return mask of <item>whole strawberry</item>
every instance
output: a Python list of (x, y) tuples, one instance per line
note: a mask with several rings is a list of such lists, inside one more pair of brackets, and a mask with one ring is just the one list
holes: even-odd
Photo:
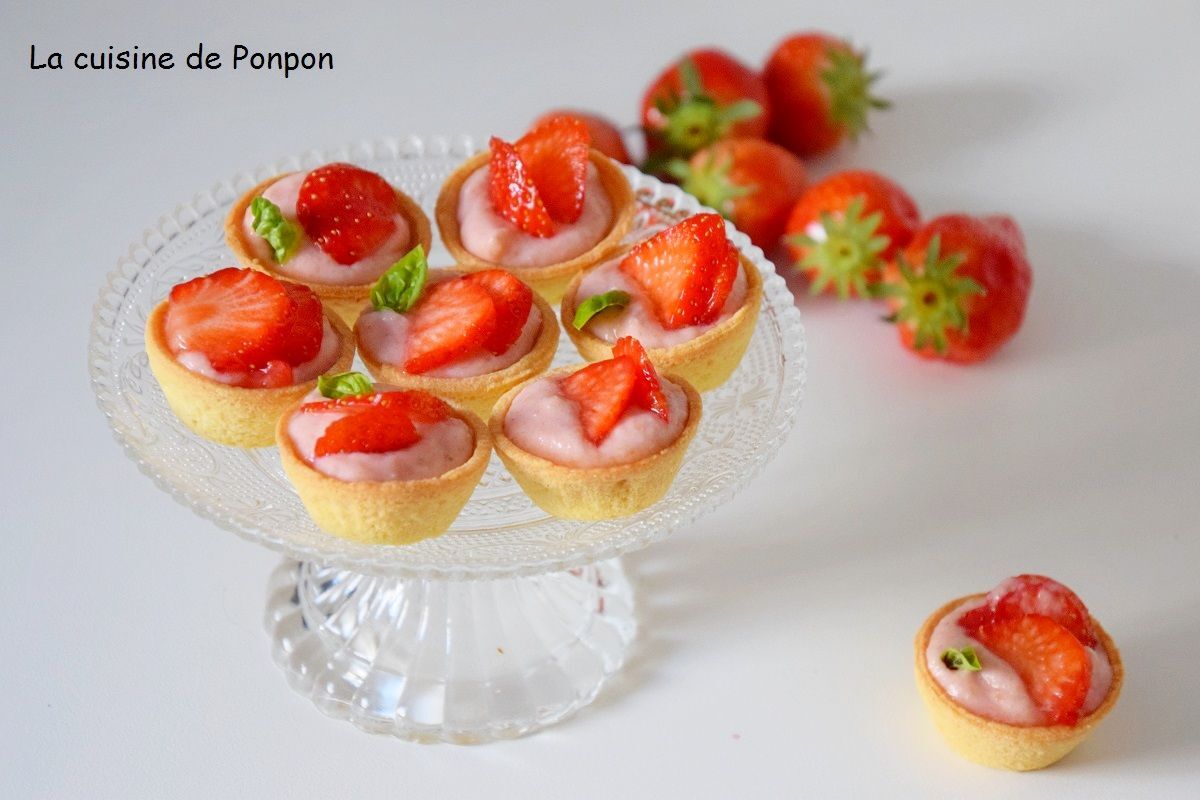
[(973, 217), (959, 213), (937, 217), (922, 226), (902, 253), (886, 266), (880, 291), (892, 312), (889, 319), (898, 326), (902, 344), (923, 357), (963, 363), (979, 362), (991, 356), (1017, 332), (1023, 320), (1033, 277), (1026, 255), (1023, 237), (1015, 222), (1008, 216)]
[(566, 116), (581, 122), (586, 128), (591, 140), (591, 146), (610, 158), (630, 165), (632, 161), (620, 129), (608, 119), (595, 113), (569, 109), (560, 109), (548, 112), (537, 119), (530, 127), (536, 130), (541, 124), (558, 117)]
[(768, 58), (763, 73), (772, 111), (769, 138), (804, 158), (830, 152), (846, 139), (854, 139), (868, 127), (868, 112), (872, 109), (888, 108), (889, 103), (873, 95), (870, 90), (881, 74), (867, 71), (864, 54), (853, 49), (848, 42), (819, 32), (810, 32), (792, 36), (781, 42)]
[(719, 141), (699, 151), (689, 161), (675, 160), (668, 165), (668, 171), (681, 181), (683, 189), (718, 211), (761, 248), (768, 249), (778, 243), (793, 204), (804, 190), (807, 178), (803, 163), (787, 150), (761, 139), (747, 138), (732, 138)]
[(786, 240), (796, 266), (807, 275), (813, 293), (835, 293), (843, 299), (853, 296), (868, 296), (881, 278), (884, 264), (911, 240), (919, 224), (919, 213), (914, 201), (897, 183), (877, 173), (861, 170), (848, 170), (830, 175), (805, 191), (792, 209), (786, 224)]
[(689, 157), (698, 150), (724, 137), (766, 137), (769, 114), (767, 90), (759, 74), (722, 50), (704, 49), (687, 53), (658, 76), (645, 92), (641, 106), (642, 123), (646, 134), (648, 156), (647, 171), (657, 172), (667, 158), (674, 157)]

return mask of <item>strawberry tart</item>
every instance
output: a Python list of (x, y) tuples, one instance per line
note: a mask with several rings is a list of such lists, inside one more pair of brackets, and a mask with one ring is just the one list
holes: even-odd
[(372, 292), (371, 306), (361, 313), (354, 329), (360, 355), (372, 375), (383, 383), (427, 391), (465, 407), (486, 418), (499, 395), (548, 369), (557, 348), (559, 331), (554, 310), (525, 284), (505, 270), (493, 269), (467, 274), (440, 270), (429, 271), (419, 247), (383, 275)]
[(418, 243), (428, 251), (431, 243), (431, 223), (414, 200), (388, 183), (381, 175), (347, 163), (332, 163), (315, 169), (276, 176), (253, 187), (233, 207), (225, 221), (225, 241), (242, 264), (311, 287), (328, 307), (352, 325), (378, 277)]
[(677, 474), (685, 452), (698, 427), (701, 415), (701, 397), (687, 381), (673, 376), (660, 376), (640, 344), (628, 336), (615, 343), (612, 358), (579, 368), (570, 367), (554, 371), (507, 392), (494, 406), (489, 426), (498, 454), (516, 481), (539, 507), (556, 517), (596, 520), (628, 515), (652, 505), (664, 495)]
[(610, 357), (614, 343), (622, 336), (633, 336), (644, 344), (652, 361), (659, 369), (681, 375), (701, 391), (711, 390), (727, 380), (741, 360), (753, 334), (763, 294), (762, 278), (753, 264), (741, 256), (727, 237), (724, 219), (715, 213), (702, 213), (686, 219), (633, 246), (628, 253), (609, 259), (575, 278), (567, 288), (561, 307), (562, 324), (582, 356), (591, 361)]
[(499, 267), (511, 271), (551, 303), (557, 302), (571, 278), (615, 250), (631, 224), (634, 205), (633, 191), (618, 164), (591, 147), (587, 128), (582, 121), (563, 114), (543, 120), (514, 144), (492, 137), (489, 150), (465, 161), (445, 182), (438, 197), (435, 216), (444, 242), (460, 268), (474, 271)]
[(1022, 575), (1004, 581), (990, 592), (952, 600), (929, 617), (915, 639), (915, 663), (918, 688), (939, 730), (954, 749), (968, 759), (991, 767), (1014, 770), (1033, 770), (1049, 766), (1066, 756), (1094, 730), (1116, 703), (1123, 681), (1123, 667), (1117, 647), (1078, 597), (1064, 585), (1043, 576)]
[(441, 534), (451, 525), (481, 479), (491, 453), (490, 438), (485, 424), (472, 413), (459, 411), (428, 393), (374, 385), (361, 373), (346, 373), (328, 378), (280, 417), (274, 432), (284, 470), (313, 520), (324, 530), (342, 537), (371, 544), (406, 544)]
[(261, 272), (230, 267), (180, 284), (149, 314), (144, 334), (149, 365), (176, 416), (195, 432), (218, 443), (244, 447), (270, 446), (276, 421), (283, 410), (313, 388), (320, 374), (348, 369), (354, 354), (354, 336), (338, 316), (327, 311), (311, 288), (279, 280)]

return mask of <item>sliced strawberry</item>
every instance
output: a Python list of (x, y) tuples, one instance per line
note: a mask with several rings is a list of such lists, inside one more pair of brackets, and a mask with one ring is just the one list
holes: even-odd
[(320, 167), (307, 174), (301, 185), (296, 205), (297, 218), (306, 232), (324, 252), (340, 264), (347, 265), (355, 263), (372, 254), (393, 234), (396, 228), (394, 217), (399, 210), (399, 202), (394, 189), (382, 176), (349, 164), (335, 163)]
[(599, 445), (609, 433), (632, 402), (634, 389), (638, 376), (638, 367), (633, 359), (623, 356), (591, 364), (564, 378), (561, 383), (561, 393), (578, 404), (582, 426), (586, 437), (595, 445)]
[(1051, 618), (1068, 629), (1085, 647), (1094, 647), (1097, 641), (1088, 610), (1080, 598), (1066, 586), (1045, 576), (1033, 575), (1020, 575), (1005, 581), (989, 593), (984, 605), (964, 614), (959, 620), (959, 625), (970, 634), (980, 626), (992, 620), (1008, 619), (1030, 614), (1037, 614)]
[(493, 136), (490, 141), (491, 150), (489, 184), (489, 196), (494, 211), (520, 229), (535, 237), (546, 238), (554, 235), (555, 225), (526, 166), (513, 145)]
[(519, 337), (528, 318), (532, 305), (532, 290), (525, 284), (510, 273), (499, 269), (483, 271), (466, 276), (462, 279), (476, 283), (486, 290), (495, 304), (497, 318), (495, 329), (483, 347), (498, 356), (507, 351)]
[(982, 625), (974, 636), (1016, 671), (1031, 696), (1053, 724), (1073, 725), (1077, 722), (1091, 683), (1092, 662), (1087, 650), (1070, 631), (1051, 618), (1036, 614), (997, 620)]
[(635, 338), (626, 336), (618, 339), (613, 349), (613, 357), (629, 357), (638, 368), (638, 377), (633, 394), (633, 404), (648, 410), (660, 417), (664, 423), (669, 421), (669, 412), (666, 397), (662, 390), (657, 372), (640, 342)]
[(640, 284), (647, 294), (658, 319), (667, 328), (675, 329), (692, 325), (711, 323), (718, 317), (731, 289), (738, 267), (737, 251), (726, 238), (724, 220), (717, 214), (705, 213), (690, 217), (633, 247), (620, 264), (620, 269)]
[(286, 386), (291, 386), (294, 382), (294, 376), (292, 366), (285, 361), (276, 359), (271, 361), (262, 369), (249, 372), (246, 379), (240, 385), (245, 387), (262, 388), (274, 388)]
[(281, 282), (263, 273), (247, 269), (227, 268), (176, 286), (171, 290), (164, 322), (164, 333), (173, 352), (196, 351), (205, 355), (214, 369), (223, 372), (254, 370), (284, 355), (286, 338), (292, 324), (295, 306)]
[(590, 146), (590, 135), (586, 125), (582, 121), (567, 115), (558, 115), (542, 121), (515, 143), (515, 149), (526, 168), (551, 218), (559, 223), (574, 223), (582, 214), (585, 199), (587, 170)]
[(284, 289), (295, 304), (296, 311), (284, 345), (284, 358), (290, 365), (299, 365), (311, 360), (319, 353), (323, 335), (323, 310), (319, 298), (309, 287), (284, 281)]
[(459, 279), (452, 279), (435, 284), (427, 289), (424, 296), (413, 311), (405, 370), (412, 374), (421, 374), (465, 356), (489, 342), (497, 325), (496, 306), (487, 290), (478, 283)]
[(319, 457), (332, 454), (352, 452), (371, 453), (389, 452), (406, 448), (417, 442), (420, 438), (407, 411), (401, 408), (393, 408), (377, 405), (338, 419), (327, 427), (315, 444), (314, 455)]
[(419, 390), (398, 390), (372, 393), (304, 403), (299, 410), (303, 413), (315, 413), (335, 411), (345, 411), (355, 413), (377, 407), (403, 410), (413, 421), (428, 424), (439, 422), (450, 416), (451, 410), (448, 404), (435, 396)]

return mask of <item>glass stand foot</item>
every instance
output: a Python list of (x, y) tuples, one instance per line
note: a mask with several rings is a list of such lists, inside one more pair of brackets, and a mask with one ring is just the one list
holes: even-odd
[(471, 581), (452, 581), (369, 577), (308, 562), (284, 561), (270, 579), (266, 623), (273, 640), (273, 655), (292, 687), (330, 716), (351, 721), (364, 730), (422, 742), (474, 743), (521, 736), (562, 720), (593, 700), (605, 680), (620, 668), (636, 631), (632, 590), (617, 559), (582, 568), (530, 577)]

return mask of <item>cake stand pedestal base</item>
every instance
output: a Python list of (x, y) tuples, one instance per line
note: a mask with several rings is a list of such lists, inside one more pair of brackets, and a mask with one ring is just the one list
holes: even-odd
[(266, 622), (273, 641), (273, 655), (295, 690), (308, 697), (327, 715), (350, 721), (364, 730), (421, 742), (474, 743), (521, 736), (562, 720), (593, 700), (605, 680), (620, 668), (636, 631), (632, 590), (617, 559), (572, 570), (529, 577), (458, 581), (372, 577), (306, 562), (286, 561), (271, 574)]

